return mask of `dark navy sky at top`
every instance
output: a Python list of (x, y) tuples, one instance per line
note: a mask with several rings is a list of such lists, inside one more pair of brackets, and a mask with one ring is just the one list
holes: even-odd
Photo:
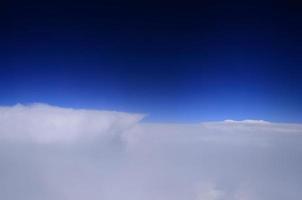
[(192, 122), (214, 120), (251, 118), (275, 121), (302, 122), (302, 22), (301, 5), (290, 0), (282, 3), (263, 1), (202, 1), (197, 2), (184, 1), (180, 3), (174, 2), (86, 1), (81, 2), (69, 1), (52, 2), (40, 1), (12, 2), (5, 7), (1, 8), (5, 16), (1, 19), (0, 48), (0, 105), (9, 105), (23, 103), (42, 102), (62, 106), (81, 108), (89, 108), (148, 113), (148, 121)]

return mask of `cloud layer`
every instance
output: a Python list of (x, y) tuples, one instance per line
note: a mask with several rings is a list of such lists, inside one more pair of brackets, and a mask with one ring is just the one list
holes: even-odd
[(93, 200), (155, 200), (269, 200), (302, 199), (302, 182), (302, 124), (278, 124), (262, 121), (249, 120), (241, 121), (228, 120), (221, 122), (214, 122), (195, 124), (166, 124), (138, 123), (142, 115), (113, 112), (68, 109), (39, 104), (27, 106), (19, 105), (12, 107), (0, 107), (0, 199), (15, 200), (82, 200), (86, 199)]

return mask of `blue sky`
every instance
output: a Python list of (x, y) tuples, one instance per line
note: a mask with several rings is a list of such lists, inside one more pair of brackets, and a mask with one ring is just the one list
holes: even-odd
[(240, 200), (244, 199), (269, 200), (302, 199), (302, 156), (302, 39), (302, 3), (297, 1), (217, 0), (185, 1), (79, 0), (39, 0), (11, 1), (0, 7), (0, 71), (0, 199), (9, 200), (84, 200), (143, 200)]
[(145, 113), (149, 115), (145, 120), (150, 121), (181, 122), (192, 122), (231, 119), (262, 119), (271, 121), (294, 122), (302, 122), (302, 89), (301, 30), (301, 15), (298, 4), (288, 3), (224, 1), (216, 4), (210, 2), (181, 4), (175, 3), (102, 2), (83, 3), (63, 1), (61, 4), (29, 1), (25, 3), (12, 4), (6, 9), (3, 29), (1, 33), (0, 62), (0, 105), (9, 105), (24, 103), (41, 102), (65, 107), (86, 108)]

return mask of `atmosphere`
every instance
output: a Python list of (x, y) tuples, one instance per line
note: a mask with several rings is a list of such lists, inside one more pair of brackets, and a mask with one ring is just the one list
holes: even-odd
[(237, 120), (258, 119), (280, 122), (302, 122), (302, 78), (301, 5), (294, 1), (284, 1), (280, 3), (273, 1), (212, 1), (182, 2), (84, 1), (49, 1), (12, 1), (8, 5), (1, 20), (5, 25), (1, 32), (0, 105), (14, 105), (18, 103), (34, 103), (38, 102), (67, 107), (96, 109), (143, 113), (147, 114), (146, 121), (191, 123), (192, 122), (233, 119)]
[(1, 19), (0, 44), (0, 200), (302, 200), (302, 6), (300, 1), (216, 0), (180, 1), (76, 0), (30, 0), (24, 1), (12, 0), (0, 7)]

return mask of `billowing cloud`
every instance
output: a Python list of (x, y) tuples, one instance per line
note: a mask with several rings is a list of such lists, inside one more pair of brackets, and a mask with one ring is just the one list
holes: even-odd
[[(254, 120), (211, 122), (196, 124), (166, 124), (138, 122), (143, 115), (100, 111), (67, 109), (38, 104), (29, 106), (1, 107), (0, 112), (0, 178), (0, 199), (15, 200), (54, 200), (97, 200), (101, 199), (110, 200), (213, 200), (269, 200), (302, 199), (302, 186), (302, 124), (285, 124)], [(68, 138), (63, 134), (72, 134)]]
[(110, 135), (126, 130), (143, 118), (143, 115), (137, 114), (131, 114), (118, 112), (93, 110), (77, 109), (64, 108), (52, 106), (45, 104), (34, 104), (25, 106), (20, 104), (12, 107), (0, 107), (0, 138), (23, 139), (31, 140), (37, 142), (45, 142), (47, 143), (52, 142), (73, 141), (79, 139), (84, 139)]

